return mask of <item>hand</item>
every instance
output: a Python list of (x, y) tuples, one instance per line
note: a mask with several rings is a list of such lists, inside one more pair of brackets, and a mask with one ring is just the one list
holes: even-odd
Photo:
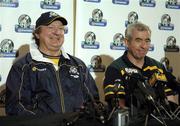
[(123, 108), (122, 109), (126, 108), (125, 103), (125, 99), (119, 99), (119, 108)]

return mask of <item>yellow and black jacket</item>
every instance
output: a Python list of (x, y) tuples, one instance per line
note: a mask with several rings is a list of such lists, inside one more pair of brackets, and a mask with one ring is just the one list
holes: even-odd
[[(142, 79), (140, 78), (134, 78), (128, 79), (128, 76), (131, 76), (133, 72), (134, 73), (140, 73), (149, 85), (150, 89), (154, 94), (155, 92), (156, 98), (163, 95), (161, 94), (164, 93), (165, 97), (166, 95), (170, 95), (173, 93), (172, 88), (174, 88), (173, 82), (175, 78), (175, 77), (166, 71), (163, 65), (159, 62), (147, 56), (145, 56), (145, 62), (142, 68), (143, 69), (138, 68), (138, 67), (131, 63), (127, 57), (127, 51), (126, 51), (123, 56), (120, 57), (111, 63), (108, 67), (105, 73), (105, 77), (103, 85), (104, 85), (105, 99), (111, 107), (113, 99), (116, 97), (121, 98), (125, 98), (127, 108), (128, 106), (129, 108), (131, 104), (133, 104), (137, 107), (138, 105), (137, 100), (143, 100), (142, 96), (140, 96), (144, 94), (137, 94), (140, 92), (137, 90), (137, 81)], [(159, 74), (160, 80), (159, 82), (156, 82), (152, 79), (154, 75)], [(162, 88), (164, 92), (161, 92), (158, 90), (154, 90), (154, 87), (155, 89), (157, 85), (161, 85), (163, 84)], [(118, 90), (115, 89), (116, 87), (115, 83), (117, 79), (121, 80)], [(133, 103), (131, 103), (132, 99), (132, 93), (133, 95)], [(144, 107), (143, 103), (140, 108), (140, 109)], [(158, 83), (161, 82), (161, 84)]]

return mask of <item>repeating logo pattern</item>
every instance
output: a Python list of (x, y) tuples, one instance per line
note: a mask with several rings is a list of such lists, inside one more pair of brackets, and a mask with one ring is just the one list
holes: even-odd
[(162, 15), (161, 19), (161, 23), (159, 23), (158, 28), (161, 30), (174, 30), (174, 24), (171, 23), (171, 18), (169, 14), (166, 14)]
[(113, 42), (110, 43), (110, 48), (113, 50), (125, 50), (126, 48), (124, 42), (124, 38), (123, 34), (119, 33), (116, 33), (113, 37)]
[(0, 57), (15, 57), (16, 50), (15, 52), (14, 48), (14, 44), (12, 40), (10, 39), (5, 39), (1, 41), (0, 46)]
[(92, 18), (89, 19), (89, 24), (93, 26), (106, 26), (107, 24), (107, 23), (106, 19), (103, 19), (103, 12), (99, 9), (94, 9), (92, 13)]
[(180, 46), (176, 45), (176, 38), (173, 36), (169, 36), (166, 41), (166, 45), (164, 46), (164, 50), (167, 52), (179, 52), (179, 47)]
[(22, 14), (18, 19), (18, 23), (19, 24), (15, 25), (15, 31), (21, 33), (32, 33), (33, 29), (34, 31), (34, 27), (35, 26), (31, 25), (31, 18), (26, 14)]
[(133, 11), (128, 14), (128, 19), (129, 20), (125, 21), (125, 25), (126, 27), (130, 24), (134, 23), (138, 21), (138, 14), (135, 12)]
[(99, 42), (96, 41), (96, 36), (94, 32), (90, 31), (86, 33), (84, 37), (84, 41), (82, 41), (81, 46), (82, 48), (89, 49), (98, 49), (99, 47)]
[(104, 72), (105, 70), (105, 65), (102, 64), (102, 58), (98, 55), (94, 55), (91, 59), (91, 64), (89, 65), (88, 66), (89, 71), (92, 72)]

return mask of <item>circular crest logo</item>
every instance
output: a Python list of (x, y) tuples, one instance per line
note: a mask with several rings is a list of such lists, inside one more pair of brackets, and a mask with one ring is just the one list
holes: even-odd
[(15, 25), (15, 31), (18, 32), (27, 33), (31, 33), (32, 32), (34, 28), (31, 24), (31, 19), (28, 15), (24, 14), (22, 14), (18, 19), (18, 23), (19, 24)]
[(129, 13), (128, 16), (128, 21), (125, 22), (125, 23), (126, 28), (129, 24), (136, 23), (138, 20), (138, 14), (135, 12), (133, 11)]
[(176, 45), (176, 38), (173, 36), (169, 36), (166, 41), (166, 46), (165, 44), (164, 50), (167, 52), (178, 52), (179, 50), (179, 46)]
[(162, 14), (161, 20), (161, 24), (160, 22), (158, 26), (160, 30), (173, 30), (174, 29), (174, 25), (172, 24), (171, 23), (171, 19), (170, 15), (166, 14), (164, 14), (163, 16)]
[(79, 78), (79, 73), (76, 67), (75, 66), (71, 66), (69, 72), (70, 76), (71, 76), (75, 78)]
[(171, 22), (171, 18), (168, 14), (164, 14), (161, 19), (161, 24), (164, 26), (169, 26)]
[(91, 59), (91, 65), (88, 66), (89, 71), (92, 72), (104, 72), (105, 70), (105, 65), (102, 65), (102, 58), (100, 56), (96, 55), (94, 55)]
[(96, 35), (94, 33), (90, 31), (91, 32), (87, 32), (84, 37), (85, 42), (84, 43), (84, 44), (89, 45), (94, 45), (96, 40)]
[(95, 26), (106, 26), (107, 22), (104, 18), (103, 20), (103, 12), (99, 9), (94, 9), (92, 13), (92, 18), (89, 19), (89, 24)]
[(20, 28), (29, 28), (31, 23), (31, 19), (28, 15), (25, 14), (21, 15), (18, 19), (18, 23)]
[(92, 21), (97, 22), (101, 22), (103, 18), (103, 12), (99, 9), (95, 9), (94, 11), (93, 9), (92, 16)]
[(81, 45), (83, 49), (84, 48), (97, 49), (99, 48), (99, 42), (96, 42), (96, 36), (94, 32), (89, 31), (89, 32), (86, 33), (84, 37), (84, 40)]
[(15, 57), (16, 52), (15, 52), (14, 48), (14, 44), (12, 40), (9, 39), (5, 39), (1, 41), (0, 46), (0, 57)]
[(120, 33), (116, 33), (113, 38), (113, 42), (111, 42), (110, 47), (111, 49), (116, 50), (125, 50), (126, 49), (124, 43), (124, 36)]
[(9, 53), (13, 52), (14, 46), (14, 44), (12, 40), (8, 39), (4, 39), (0, 44), (0, 52), (3, 53)]

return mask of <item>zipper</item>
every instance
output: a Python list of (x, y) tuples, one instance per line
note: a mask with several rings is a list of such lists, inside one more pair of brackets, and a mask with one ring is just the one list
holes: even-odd
[(64, 112), (65, 114), (65, 107), (64, 100), (64, 96), (61, 84), (60, 74), (59, 73), (60, 69), (60, 65), (58, 69), (57, 72), (53, 66), (53, 68), (55, 72), (57, 83), (56, 84), (58, 88), (57, 91), (59, 95), (61, 103), (61, 106), (60, 106), (63, 114)]

